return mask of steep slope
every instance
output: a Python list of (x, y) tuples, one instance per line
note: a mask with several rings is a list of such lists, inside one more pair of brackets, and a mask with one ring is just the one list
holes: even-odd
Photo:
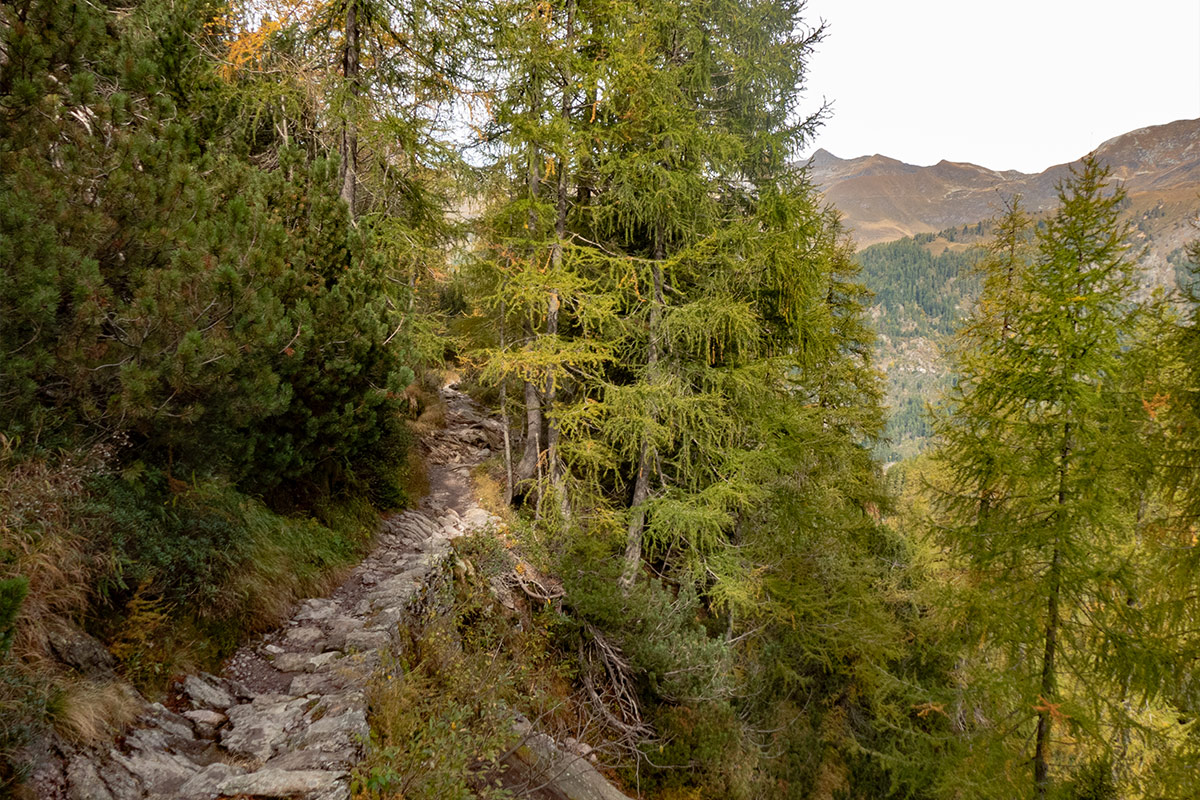
[[(1020, 193), (1033, 213), (1048, 211), (1055, 205), (1055, 186), (1067, 174), (1068, 164), (1055, 165), (1036, 175), (990, 169), (973, 164), (944, 161), (929, 167), (914, 166), (879, 154), (844, 160), (822, 149), (809, 158), (810, 173), (829, 201), (842, 212), (860, 248), (914, 234), (935, 232), (993, 217), (1006, 197)], [(1134, 215), (1156, 210), (1151, 218), (1159, 221), (1141, 230), (1154, 250), (1163, 257), (1181, 245), (1187, 237), (1187, 221), (1200, 206), (1200, 119), (1179, 121), (1135, 130), (1102, 143), (1095, 151), (1113, 170), (1115, 177), (1125, 183)]]

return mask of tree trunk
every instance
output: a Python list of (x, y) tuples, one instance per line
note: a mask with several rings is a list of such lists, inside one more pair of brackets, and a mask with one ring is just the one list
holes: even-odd
[[(564, 468), (559, 459), (558, 448), (560, 433), (555, 417), (555, 406), (557, 398), (556, 377), (551, 373), (547, 379), (544, 414), (547, 427), (547, 464), (551, 484), (558, 499), (560, 512), (565, 517), (569, 511), (565, 482)], [(565, 148), (557, 153), (557, 163), (555, 238), (551, 253), (552, 274), (556, 274), (562, 265), (568, 207), (567, 167), (569, 158)], [(548, 296), (547, 333), (551, 336), (557, 336), (561, 301), (560, 292), (553, 285)], [(560, 118), (569, 123), (573, 79), (568, 74), (563, 81), (561, 95)], [(569, 0), (567, 5), (566, 38), (568, 45), (573, 38), (575, 5), (574, 0)]]
[[(637, 465), (623, 568), (619, 583), (623, 592), (627, 592), (636, 578), (641, 563), (642, 543), (646, 517), (644, 505), (649, 496), (649, 476), (651, 460), (656, 456), (649, 447), (648, 437), (643, 436)], [(654, 296), (650, 307), (647, 356), (647, 382), (652, 385), (657, 382), (659, 351), (659, 331), (664, 301), (661, 262), (666, 254), (661, 232), (655, 231), (654, 260), (651, 266)], [(647, 411), (649, 422), (653, 423), (656, 413), (652, 403)]]
[(1061, 553), (1057, 545), (1053, 552), (1050, 570), (1051, 583), (1049, 589), (1044, 652), (1040, 686), (1039, 708), (1034, 761), (1035, 794), (1039, 800), (1046, 800), (1050, 782), (1048, 763), (1053, 720), (1050, 705), (1054, 699), (1056, 682), (1055, 661), (1059, 623), (1059, 573)]
[(345, 42), (343, 54), (343, 75), (352, 99), (343, 120), (340, 175), (342, 184), (341, 197), (346, 202), (351, 220), (356, 219), (357, 173), (357, 155), (358, 141), (355, 116), (358, 112), (357, 101), (360, 94), (359, 78), (360, 52), (357, 6), (356, 0), (348, 0), (345, 24)]
[[(1059, 602), (1061, 575), (1061, 549), (1056, 538), (1050, 563), (1046, 624), (1044, 636), (1044, 651), (1040, 685), (1039, 707), (1034, 760), (1035, 793), (1038, 800), (1046, 800), (1050, 786), (1049, 765), (1049, 753), (1053, 721), (1052, 704), (1055, 698), (1056, 682), (1055, 662), (1060, 621)], [(1066, 481), (1071, 453), (1071, 422), (1064, 423), (1060, 456), (1057, 518), (1061, 525), (1067, 493)]]
[(540, 447), (542, 420), (541, 402), (537, 387), (531, 381), (524, 381), (524, 394), (526, 409), (524, 452), (514, 471), (514, 495), (524, 493), (515, 490), (536, 476), (540, 454)]
[[(513, 491), (513, 469), (510, 430), (510, 422), (507, 403), (507, 391), (508, 377), (506, 372), (500, 381), (500, 409), (503, 432), (504, 458), (506, 474), (505, 497), (504, 501), (506, 505), (511, 504)], [(504, 351), (506, 344), (505, 330), (507, 321), (506, 308), (506, 303), (501, 300), (500, 309), (500, 350)]]
[[(536, 476), (539, 469), (541, 450), (543, 419), (541, 399), (539, 395), (539, 388), (531, 381), (524, 381), (524, 392), (526, 411), (525, 449), (521, 459), (516, 468), (514, 478), (515, 482), (514, 495), (524, 494), (524, 490), (515, 491)], [(527, 172), (527, 187), (531, 201), (531, 206), (527, 223), (531, 240), (536, 234), (537, 216), (535, 208), (540, 179), (538, 164), (539, 153), (536, 147), (531, 147)], [(525, 321), (526, 342), (533, 342), (537, 335), (532, 318)], [(540, 492), (540, 486), (535, 490)], [(537, 85), (536, 79), (532, 82)]]

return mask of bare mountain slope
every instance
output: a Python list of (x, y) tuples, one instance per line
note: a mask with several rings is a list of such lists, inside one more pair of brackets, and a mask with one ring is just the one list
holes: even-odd
[[(1019, 192), (1032, 212), (1047, 211), (1055, 205), (1055, 185), (1066, 175), (1068, 164), (1056, 165), (1036, 175), (990, 169), (973, 164), (944, 161), (929, 167), (913, 166), (878, 154), (851, 159), (841, 159), (820, 149), (809, 160), (811, 176), (845, 218), (860, 248), (918, 233), (935, 232), (994, 217), (1004, 199)], [(1139, 129), (1105, 141), (1095, 152), (1113, 168), (1114, 175), (1125, 183), (1134, 213), (1160, 209), (1151, 219), (1162, 220), (1148, 232), (1164, 255), (1188, 238), (1188, 221), (1200, 206), (1200, 118)]]

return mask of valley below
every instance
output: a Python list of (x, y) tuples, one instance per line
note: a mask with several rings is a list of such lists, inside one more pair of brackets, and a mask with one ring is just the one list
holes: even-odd
[[(876, 296), (870, 315), (878, 333), (876, 364), (886, 374), (890, 415), (887, 439), (876, 451), (889, 464), (920, 453), (929, 442), (928, 408), (949, 384), (949, 369), (943, 354), (957, 326), (971, 310), (980, 284), (971, 271), (993, 233), (992, 221), (1015, 196), (1033, 217), (1042, 218), (1057, 206), (1056, 188), (1076, 163), (1051, 166), (1037, 175), (946, 161), (922, 168), (880, 155), (844, 159), (820, 149), (807, 162), (810, 177), (840, 214), (854, 241), (864, 283)], [(1199, 118), (1139, 129), (1100, 143), (1093, 152), (1127, 193), (1122, 216), (1130, 228), (1129, 246), (1139, 265), (1140, 296), (1147, 299), (1157, 289), (1171, 295), (1190, 279), (1184, 247), (1200, 235), (1200, 122)]]

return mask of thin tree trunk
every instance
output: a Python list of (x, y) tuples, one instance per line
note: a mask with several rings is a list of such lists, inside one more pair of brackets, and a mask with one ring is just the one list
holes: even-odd
[[(513, 492), (513, 470), (510, 431), (510, 421), (507, 406), (507, 372), (501, 377), (500, 388), (500, 410), (503, 430), (504, 455), (506, 474), (506, 480), (504, 501), (506, 506), (511, 504)], [(500, 306), (500, 350), (504, 351), (506, 344), (505, 332), (506, 324), (506, 303), (502, 300)]]
[(1035, 794), (1039, 800), (1046, 800), (1050, 783), (1048, 761), (1053, 719), (1050, 705), (1055, 695), (1056, 678), (1055, 661), (1059, 623), (1059, 574), (1061, 553), (1057, 545), (1053, 552), (1050, 570), (1051, 581), (1047, 609), (1047, 623), (1045, 631), (1045, 643), (1040, 688), (1039, 708), (1034, 761)]
[[(1060, 621), (1059, 602), (1061, 575), (1061, 549), (1056, 536), (1050, 564), (1046, 622), (1034, 761), (1035, 794), (1038, 800), (1045, 800), (1050, 789), (1049, 754), (1053, 722), (1052, 704), (1056, 693), (1056, 673), (1055, 664)], [(1071, 452), (1070, 437), (1072, 423), (1066, 422), (1063, 429), (1063, 438), (1060, 452), (1057, 523), (1061, 525), (1066, 501), (1066, 480)]]
[[(539, 389), (532, 381), (524, 381), (524, 391), (526, 414), (525, 449), (516, 469), (515, 479), (518, 486), (526, 483), (537, 475), (541, 456), (541, 432), (543, 424), (543, 417)], [(536, 236), (537, 215), (535, 208), (540, 178), (537, 163), (539, 155), (536, 147), (531, 147), (527, 175), (527, 186), (531, 202), (528, 223), (530, 238)], [(526, 340), (531, 343), (536, 337), (533, 320), (528, 318), (525, 323)], [(540, 506), (540, 487), (534, 487), (539, 495), (537, 505)]]
[[(551, 483), (558, 498), (561, 513), (566, 516), (569, 510), (566, 492), (564, 470), (558, 455), (560, 432), (555, 417), (557, 394), (556, 378), (552, 372), (547, 379), (544, 414), (547, 427), (547, 466)], [(556, 274), (562, 265), (568, 207), (567, 166), (570, 158), (564, 149), (557, 154), (557, 186), (555, 229), (555, 239), (551, 253), (552, 275)], [(558, 289), (552, 286), (548, 299), (547, 332), (549, 336), (557, 336), (561, 298)], [(561, 96), (560, 118), (569, 123), (573, 79), (569, 74), (563, 80)], [(567, 3), (566, 38), (568, 48), (574, 35), (574, 22), (575, 4), (573, 0)]]
[(360, 53), (358, 20), (356, 0), (348, 0), (345, 24), (345, 42), (343, 54), (343, 76), (347, 83), (352, 100), (348, 112), (343, 120), (341, 163), (340, 171), (342, 180), (341, 197), (346, 202), (351, 220), (356, 218), (357, 179), (357, 157), (358, 141), (355, 116), (358, 112), (357, 101), (360, 94), (359, 79)]
[(540, 433), (542, 422), (542, 415), (540, 397), (537, 387), (531, 381), (524, 381), (524, 396), (526, 409), (525, 432), (525, 448), (521, 458), (515, 468), (515, 486), (520, 486), (535, 477), (538, 467), (539, 455)]
[[(627, 592), (634, 582), (641, 564), (642, 544), (646, 517), (644, 505), (649, 496), (649, 481), (650, 463), (656, 454), (650, 451), (648, 437), (644, 436), (640, 448), (631, 507), (630, 523), (628, 528), (623, 570), (619, 582), (623, 592)], [(651, 265), (654, 296), (650, 307), (647, 356), (647, 381), (652, 385), (657, 382), (659, 351), (659, 331), (664, 300), (661, 262), (665, 255), (661, 231), (655, 231), (654, 260)], [(656, 416), (652, 403), (648, 411), (649, 421), (652, 425)]]
[(640, 449), (631, 507), (631, 512), (626, 545), (623, 570), (619, 582), (622, 591), (627, 593), (635, 580), (641, 564), (641, 549), (645, 518), (644, 504), (649, 495), (649, 474), (648, 441), (644, 436)]
[[(543, 413), (547, 429), (547, 467), (551, 484), (558, 498), (560, 510), (565, 517), (568, 510), (566, 497), (564, 473), (558, 454), (560, 432), (555, 417), (555, 405), (557, 401), (557, 389), (555, 376), (551, 373), (547, 379), (545, 402)], [(560, 297), (557, 289), (552, 289), (548, 300), (547, 334), (551, 336), (557, 335), (560, 304)], [(555, 248), (561, 262), (561, 246), (556, 243)]]

